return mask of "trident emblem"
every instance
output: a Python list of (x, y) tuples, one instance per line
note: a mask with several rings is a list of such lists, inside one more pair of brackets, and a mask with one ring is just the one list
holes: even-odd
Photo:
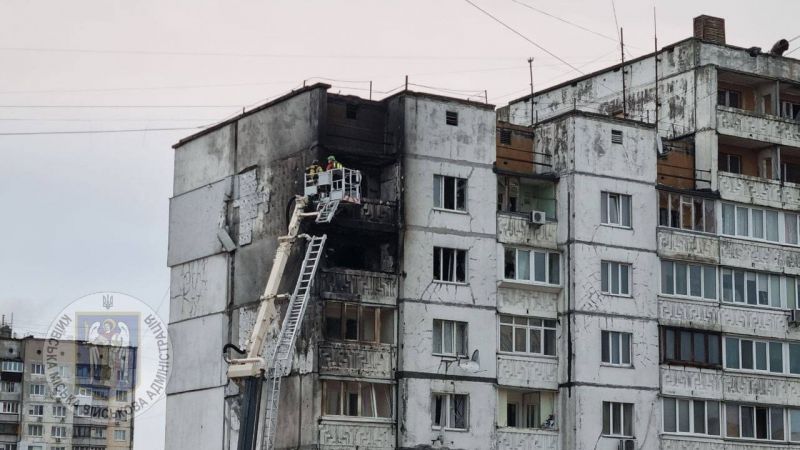
[(113, 299), (113, 295), (103, 295), (102, 303), (104, 308), (108, 310), (112, 308), (114, 303)]

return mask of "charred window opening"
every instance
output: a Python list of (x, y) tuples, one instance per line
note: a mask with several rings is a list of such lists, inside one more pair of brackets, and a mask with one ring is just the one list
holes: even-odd
[(611, 130), (611, 140), (612, 144), (622, 144), (623, 142), (623, 132), (620, 130)]
[(353, 103), (347, 103), (346, 106), (346, 118), (355, 120), (357, 118), (359, 106), (357, 104)]
[(456, 126), (458, 125), (458, 113), (454, 111), (446, 111), (446, 123), (447, 125)]
[(511, 130), (505, 129), (500, 129), (500, 143), (506, 145), (511, 145), (512, 141), (512, 134)]

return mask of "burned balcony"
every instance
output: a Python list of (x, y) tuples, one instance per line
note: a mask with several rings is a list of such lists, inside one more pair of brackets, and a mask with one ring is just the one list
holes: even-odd
[(495, 168), (498, 173), (514, 173), (526, 175), (545, 175), (553, 173), (552, 158), (551, 154), (536, 150), (534, 134), (531, 128), (498, 121), (496, 137), (496, 159)]
[(321, 269), (318, 279), (317, 284), (321, 297), (325, 299), (342, 300), (394, 305), (397, 299), (397, 278), (396, 274), (339, 268)]
[(317, 277), (316, 288), (321, 298), (328, 300), (337, 300), (385, 305), (396, 305), (398, 293), (398, 281), (396, 273), (396, 241), (364, 233), (355, 236), (351, 233), (340, 233), (341, 230), (331, 230), (325, 252), (325, 259)]
[(360, 205), (348, 205), (336, 213), (335, 220), (336, 225), (363, 230), (382, 231), (380, 230), (393, 231), (397, 229), (397, 203), (393, 201), (385, 201), (366, 198), (362, 198)]
[(711, 178), (709, 170), (701, 170), (696, 168), (694, 136), (684, 138), (668, 140), (662, 140), (661, 149), (657, 163), (657, 176), (658, 184), (672, 188), (684, 190), (692, 190), (708, 186)]
[(324, 135), (322, 141), (325, 148), (333, 152), (355, 157), (368, 157), (376, 161), (386, 161), (393, 160), (395, 156), (395, 148), (392, 135), (386, 129), (386, 107), (383, 103), (371, 101), (355, 97), (329, 94), (327, 98), (327, 111)]

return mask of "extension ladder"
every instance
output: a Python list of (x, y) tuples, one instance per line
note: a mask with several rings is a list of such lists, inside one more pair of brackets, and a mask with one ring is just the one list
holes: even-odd
[(315, 220), (316, 223), (330, 223), (338, 207), (340, 200), (330, 200), (321, 204), (318, 211), (318, 214)]

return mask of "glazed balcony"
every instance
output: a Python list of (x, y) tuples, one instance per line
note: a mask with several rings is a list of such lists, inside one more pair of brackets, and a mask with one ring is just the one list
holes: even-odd
[(374, 378), (393, 379), (395, 374), (395, 364), (397, 353), (396, 346), (388, 344), (335, 341), (323, 341), (318, 344), (319, 370), (320, 375), (326, 375), (365, 378)]
[(497, 431), (497, 450), (555, 450), (559, 449), (559, 433), (556, 431), (549, 431), (528, 429), (508, 428), (499, 428)]
[(363, 302), (396, 306), (398, 291), (398, 281), (396, 275), (382, 272), (376, 272), (337, 268), (320, 270), (316, 285), (321, 297), (326, 299), (353, 302)]
[(323, 419), (319, 424), (319, 450), (342, 450), (346, 449), (373, 450), (383, 450), (394, 449), (396, 441), (394, 424), (390, 422), (383, 423), (341, 420)]

